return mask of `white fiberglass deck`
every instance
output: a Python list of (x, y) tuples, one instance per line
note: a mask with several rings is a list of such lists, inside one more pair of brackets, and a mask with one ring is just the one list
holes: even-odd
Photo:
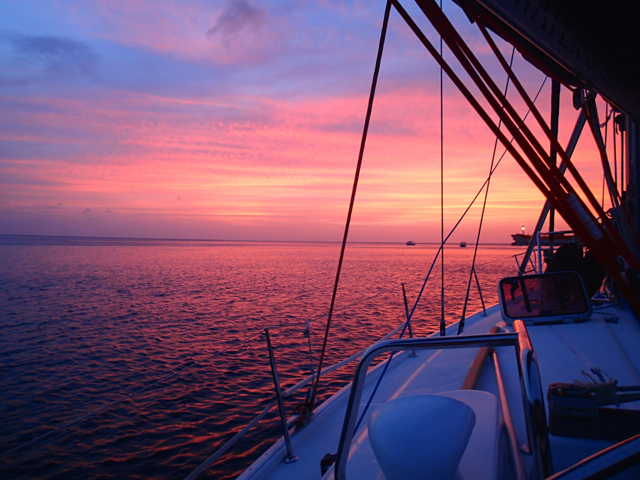
[[(588, 321), (581, 323), (530, 326), (528, 332), (537, 356), (544, 395), (550, 382), (587, 381), (581, 372), (597, 367), (619, 381), (619, 385), (640, 385), (640, 352), (635, 347), (640, 344), (640, 324), (629, 312), (618, 306), (609, 306), (596, 310)], [(459, 390), (477, 351), (477, 347), (452, 350), (422, 351), (414, 358), (407, 351), (396, 356), (384, 377), (360, 429), (355, 435), (347, 468), (347, 479), (382, 479), (380, 468), (369, 442), (366, 419), (380, 404), (402, 396), (445, 392), (452, 397), (470, 395)], [(285, 453), (284, 442), (278, 442), (244, 473), (238, 479), (321, 479), (320, 462), (325, 453), (336, 453), (344, 419), (349, 386), (321, 405), (310, 425), (292, 435), (293, 451), (300, 460), (291, 464), (284, 464)], [(476, 427), (460, 464), (460, 472), (465, 479), (503, 478), (507, 467), (505, 439), (501, 437), (503, 429), (492, 427), (503, 420), (499, 411), (491, 412), (499, 402), (492, 402), (492, 396), (498, 398), (495, 371), (489, 358), (476, 389), (490, 393), (470, 402), (478, 406)], [(515, 353), (512, 347), (497, 348), (519, 446), (527, 443), (527, 437)], [(613, 443), (608, 441), (549, 435), (554, 471), (559, 471)], [(503, 332), (512, 330), (504, 324), (497, 306), (487, 310), (487, 317), (479, 313), (468, 319), (464, 335), (485, 334), (494, 326), (500, 326)], [(365, 404), (383, 368), (379, 365), (369, 374), (362, 398)], [(526, 453), (522, 457), (527, 474), (532, 467), (532, 461)], [(640, 409), (640, 402), (629, 402), (623, 408)], [(446, 333), (453, 336), (458, 328), (454, 324)], [(324, 478), (334, 478), (332, 468)]]

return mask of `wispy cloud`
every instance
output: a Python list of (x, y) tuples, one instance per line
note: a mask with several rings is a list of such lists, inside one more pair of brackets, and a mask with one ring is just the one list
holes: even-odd
[(253, 65), (263, 65), (270, 64), (274, 66), (273, 62), (285, 55), (288, 50), (286, 40), (291, 34), (287, 32), (286, 20), (280, 17), (269, 15), (268, 10), (262, 6), (255, 5), (249, 0), (229, 0), (211, 28), (207, 29), (206, 36), (211, 42), (213, 49), (210, 53), (210, 57), (214, 62), (230, 66)]
[(83, 42), (62, 36), (53, 36), (29, 35), (18, 32), (5, 32), (0, 35), (0, 40), (12, 50), (16, 60), (10, 64), (14, 67), (9, 71), (18, 77), (10, 80), (15, 83), (43, 80), (42, 76), (51, 76), (74, 77), (79, 75), (92, 77), (96, 77), (97, 73), (98, 56), (92, 47)]
[[(0, 217), (0, 231), (20, 232), (29, 223), (29, 233), (146, 236), (167, 236), (167, 232), (180, 231), (182, 236), (218, 238), (339, 238), (360, 139), (385, 2), (257, 0), (126, 1), (116, 0), (41, 2), (34, 0), (7, 0), (0, 4)], [(439, 72), (407, 28), (394, 13), (386, 44), (354, 222), (370, 226), (365, 240), (381, 225), (409, 227), (437, 216), (439, 170)], [(454, 186), (445, 193), (448, 220), (485, 179), (493, 141), (476, 117), (445, 82), (445, 179)], [(527, 202), (516, 202), (512, 184), (517, 174), (503, 165), (507, 181), (491, 181), (503, 202), (496, 205), (509, 215), (538, 214), (537, 193), (516, 195)], [(468, 24), (458, 6), (451, 7)]]
[(227, 6), (218, 19), (212, 28), (208, 30), (207, 34), (211, 36), (220, 35), (229, 41), (235, 36), (246, 30), (259, 31), (263, 29), (266, 17), (266, 11), (262, 8), (257, 7), (253, 5), (247, 0), (230, 0)]

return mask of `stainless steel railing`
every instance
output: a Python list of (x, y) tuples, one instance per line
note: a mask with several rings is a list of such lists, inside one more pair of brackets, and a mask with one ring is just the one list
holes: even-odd
[(346, 480), (346, 469), (367, 370), (375, 358), (384, 353), (414, 350), (445, 349), (482, 347), (495, 348), (505, 346), (511, 346), (515, 348), (530, 449), (536, 467), (533, 472), (534, 478), (542, 478), (551, 474), (551, 463), (542, 390), (536, 358), (524, 324), (516, 319), (514, 326), (515, 333), (506, 333), (466, 336), (417, 338), (390, 340), (375, 345), (369, 348), (359, 361), (351, 388), (340, 439), (335, 468), (335, 480)]
[(544, 393), (540, 379), (538, 364), (525, 324), (519, 319), (513, 322), (513, 329), (518, 335), (518, 342), (516, 346), (517, 360), (523, 405), (531, 455), (533, 455), (535, 470), (531, 476), (541, 479), (550, 476), (553, 472), (547, 426), (544, 399)]
[(640, 434), (618, 443), (582, 460), (568, 468), (555, 474), (546, 480), (581, 480), (587, 478), (610, 478), (618, 474), (624, 473), (623, 478), (638, 478), (640, 459)]

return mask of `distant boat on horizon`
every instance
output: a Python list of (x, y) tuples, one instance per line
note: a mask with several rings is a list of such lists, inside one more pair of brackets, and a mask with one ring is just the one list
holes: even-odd
[[(555, 232), (553, 235), (553, 244), (557, 246), (569, 243), (577, 243), (578, 241), (573, 233), (569, 231), (564, 232)], [(513, 241), (512, 245), (519, 246), (524, 246), (528, 245), (532, 237), (530, 234), (518, 233), (520, 234), (511, 234)], [(550, 246), (550, 236), (548, 233), (540, 234), (540, 242), (542, 246)]]
[(410, 246), (414, 246), (416, 245), (415, 242), (411, 241), (407, 241), (406, 244), (406, 245)]
[(464, 248), (468, 245), (467, 244), (465, 241), (461, 241), (460, 243), (460, 247), (463, 248)]

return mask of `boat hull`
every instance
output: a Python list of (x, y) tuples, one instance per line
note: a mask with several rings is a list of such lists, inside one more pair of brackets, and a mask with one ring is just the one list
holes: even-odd
[[(574, 235), (556, 234), (553, 239), (553, 245), (558, 246), (571, 243), (577, 243)], [(511, 234), (513, 241), (512, 245), (519, 246), (526, 246), (530, 243), (532, 236), (525, 234)], [(550, 235), (541, 235), (540, 242), (542, 246), (550, 246), (551, 242), (549, 236)]]

